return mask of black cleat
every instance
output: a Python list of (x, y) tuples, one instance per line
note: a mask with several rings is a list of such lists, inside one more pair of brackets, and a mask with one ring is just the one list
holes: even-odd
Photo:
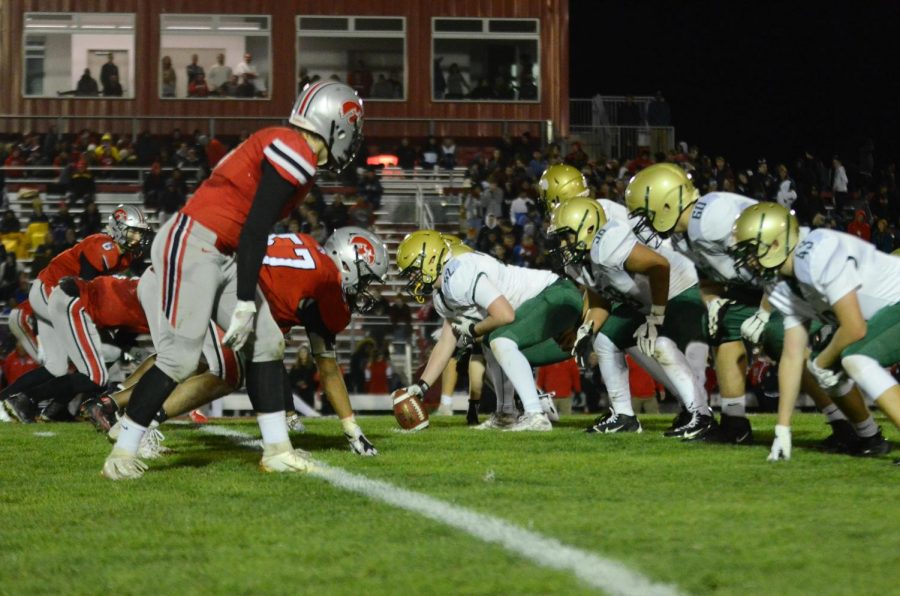
[(676, 429), (689, 423), (691, 416), (690, 412), (682, 407), (680, 411), (672, 421), (670, 426), (666, 432), (670, 432)]
[(627, 415), (611, 412), (605, 418), (601, 418), (592, 426), (585, 429), (585, 433), (601, 433), (605, 434), (614, 433), (641, 433), (642, 429), (641, 425), (636, 416)]
[(479, 401), (471, 401), (471, 399), (468, 403), (467, 417), (466, 418), (468, 426), (477, 426), (479, 423), (478, 415), (478, 411)]
[(824, 451), (832, 453), (851, 454), (857, 450), (859, 439), (852, 425), (848, 420), (843, 419), (828, 422), (832, 429), (832, 434), (822, 441), (819, 448)]
[(4, 400), (3, 405), (8, 413), (22, 423), (31, 423), (35, 422), (35, 417), (38, 412), (36, 404), (24, 393), (16, 393)]
[(728, 444), (745, 445), (751, 445), (753, 441), (752, 429), (749, 420), (745, 417), (730, 416), (722, 413), (718, 425), (714, 424), (712, 429), (704, 435), (690, 440), (703, 440), (708, 442)]
[(664, 433), (665, 437), (676, 437), (688, 440), (699, 440), (714, 429), (715, 422), (711, 415), (695, 412), (691, 414), (688, 423)]
[(111, 427), (115, 425), (118, 419), (117, 413), (119, 409), (117, 405), (113, 399), (107, 395), (103, 395), (97, 398), (86, 400), (82, 406), (81, 411), (83, 416), (92, 422), (98, 432), (108, 433)]
[(53, 401), (40, 413), (39, 418), (40, 422), (69, 422), (73, 420), (73, 418), (69, 412), (67, 404)]
[(887, 454), (891, 451), (891, 443), (884, 438), (880, 428), (876, 434), (869, 437), (859, 437), (856, 448), (851, 454), (859, 457), (874, 457)]

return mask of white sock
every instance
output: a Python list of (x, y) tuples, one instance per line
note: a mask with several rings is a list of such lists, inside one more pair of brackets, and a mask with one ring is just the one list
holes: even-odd
[(525, 413), (543, 413), (540, 405), (532, 369), (526, 358), (519, 349), (516, 343), (509, 339), (501, 337), (491, 341), (490, 347), (499, 364), (519, 395)]
[(846, 420), (846, 417), (836, 405), (833, 403), (826, 407), (821, 410), (822, 414), (826, 416), (826, 417), (829, 422), (833, 422), (841, 420)]
[(746, 395), (741, 395), (743, 396), (727, 398), (723, 396), (721, 399), (721, 411), (723, 415), (744, 418), (746, 417)]
[(147, 428), (138, 424), (132, 420), (125, 414), (119, 422), (121, 430), (116, 442), (115, 448), (126, 451), (131, 454), (136, 455), (138, 451), (141, 440)]
[(355, 416), (353, 415), (348, 417), (341, 419), (341, 423), (345, 434), (350, 436), (355, 437), (359, 434), (360, 428), (355, 420)]
[(624, 352), (618, 349), (608, 337), (600, 333), (595, 337), (594, 348), (598, 358), (598, 363), (601, 374), (607, 389), (611, 407), (614, 413), (630, 416), (635, 415), (632, 407), (628, 369)]
[(257, 414), (257, 419), (262, 436), (262, 440), (264, 444), (271, 444), (289, 442), (288, 430), (286, 419), (286, 412), (283, 410), (277, 412)]
[(867, 419), (860, 423), (854, 423), (853, 425), (858, 436), (862, 438), (865, 438), (873, 436), (878, 432), (878, 427), (875, 422), (873, 417), (870, 415)]
[(440, 402), (441, 406), (452, 406), (452, 396), (448, 395), (441, 395)]

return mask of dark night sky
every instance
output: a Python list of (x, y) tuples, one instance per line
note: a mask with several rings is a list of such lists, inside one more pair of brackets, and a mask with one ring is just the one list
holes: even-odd
[(822, 158), (839, 152), (846, 162), (856, 162), (860, 145), (867, 136), (874, 138), (878, 163), (900, 154), (900, 112), (895, 89), (900, 71), (900, 2), (787, 2), (658, 2), (654, 0), (609, 2), (572, 0), (570, 4), (570, 97), (589, 97), (595, 94), (651, 94), (660, 88), (671, 105), (678, 139), (699, 145), (705, 154), (723, 154), (737, 165), (747, 165), (764, 155), (771, 161), (793, 159), (806, 145)]

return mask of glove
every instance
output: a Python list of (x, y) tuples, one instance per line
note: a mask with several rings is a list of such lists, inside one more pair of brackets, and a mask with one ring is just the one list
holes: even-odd
[(807, 368), (814, 377), (819, 385), (822, 389), (829, 389), (835, 387), (842, 381), (843, 375), (843, 371), (837, 372), (818, 366), (813, 355), (807, 362)]
[(228, 329), (223, 338), (223, 343), (235, 351), (239, 351), (246, 342), (253, 330), (255, 315), (257, 311), (255, 302), (251, 301), (243, 301), (239, 300), (234, 310)]
[(430, 387), (424, 380), (419, 380), (418, 382), (412, 385), (408, 386), (405, 390), (407, 394), (415, 396), (421, 399)]
[(741, 326), (741, 334), (744, 339), (752, 344), (756, 345), (760, 342), (762, 333), (770, 318), (770, 313), (760, 308), (754, 315), (743, 322)]
[(475, 336), (475, 323), (467, 320), (463, 320), (459, 322), (451, 322), (451, 326), (456, 336), (466, 343), (469, 343), (473, 341)]
[(777, 461), (781, 459), (790, 460), (792, 446), (791, 429), (789, 426), (775, 425), (775, 438), (773, 442), (769, 456), (767, 457), (767, 461)]
[(719, 333), (720, 319), (722, 314), (727, 307), (728, 306), (736, 302), (733, 300), (719, 297), (707, 303), (708, 317), (708, 333), (710, 338), (717, 338)]
[(577, 329), (575, 341), (571, 351), (571, 353), (576, 359), (579, 366), (586, 368), (588, 363), (588, 359), (593, 347), (593, 326), (592, 322), (585, 322)]
[(368, 457), (375, 456), (378, 454), (377, 450), (371, 442), (366, 438), (358, 424), (352, 423), (349, 428), (345, 426), (345, 435), (350, 445), (351, 449), (355, 454)]
[(646, 322), (639, 327), (633, 336), (636, 340), (638, 349), (644, 354), (649, 357), (654, 357), (655, 353), (655, 346), (658, 335), (657, 327), (661, 326), (664, 321), (664, 307), (653, 305), (651, 308), (651, 313), (647, 317)]

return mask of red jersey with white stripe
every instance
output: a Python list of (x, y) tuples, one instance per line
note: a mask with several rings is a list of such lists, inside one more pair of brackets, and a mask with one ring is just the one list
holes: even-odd
[(131, 258), (130, 254), (122, 252), (110, 236), (101, 232), (87, 237), (73, 247), (59, 254), (38, 274), (38, 278), (43, 282), (47, 296), (63, 277), (71, 276), (79, 278), (83, 277), (82, 266), (84, 261), (103, 275), (111, 274), (125, 270), (131, 265)]
[(346, 328), (350, 320), (350, 311), (341, 287), (341, 274), (334, 262), (311, 236), (304, 234), (280, 234), (269, 236), (267, 252), (260, 272), (259, 283), (265, 295), (275, 321), (284, 329), (304, 324), (297, 310), (303, 301), (312, 300), (316, 302), (322, 321), (328, 330), (335, 334)]
[(149, 333), (147, 319), (136, 292), (140, 277), (125, 277), (105, 276), (90, 281), (76, 280), (80, 293), (80, 300), (84, 308), (98, 329), (121, 329), (136, 333)]
[(286, 217), (306, 196), (314, 181), (317, 160), (306, 140), (298, 130), (286, 127), (271, 127), (256, 132), (220, 161), (210, 176), (200, 187), (181, 211), (217, 234), (219, 247), (224, 251), (230, 253), (236, 250), (241, 230), (245, 222), (262, 176), (262, 161), (267, 160), (284, 179), (297, 187), (295, 194), (282, 210), (281, 217)]

